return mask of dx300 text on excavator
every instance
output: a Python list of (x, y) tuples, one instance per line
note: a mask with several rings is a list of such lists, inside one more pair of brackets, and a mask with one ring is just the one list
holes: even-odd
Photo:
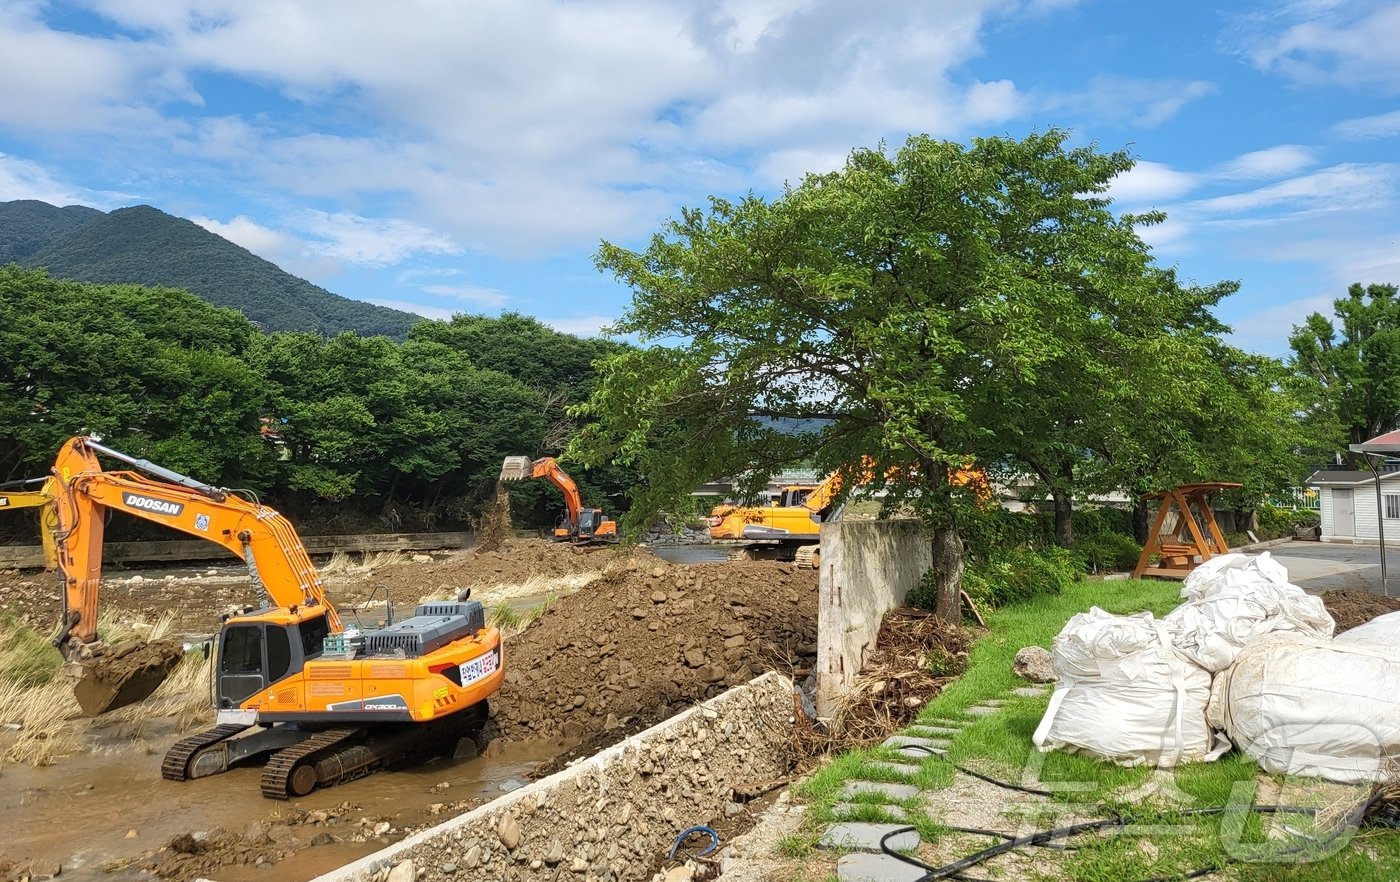
[[(106, 448), (93, 438), (77, 437), (65, 444), (54, 465), (59, 571), (64, 593), (64, 621), (58, 641), (76, 677), (102, 660), (96, 627), (105, 514), (115, 510), (217, 543), (245, 560), (259, 602), (225, 618), (217, 638), (214, 680), (217, 725), (174, 744), (163, 760), (162, 775), (172, 781), (203, 777), (266, 757), (260, 785), (265, 797), (284, 799), (362, 776), (377, 769), (450, 751), (462, 736), (474, 734), (486, 722), (488, 698), (500, 688), (504, 674), (499, 630), (485, 626), (482, 604), (467, 599), (418, 605), (412, 617), (361, 633), (345, 628), (293, 526), (279, 513), (248, 498)], [(123, 462), (140, 471), (103, 471), (98, 454)]]
[(616, 543), (619, 538), (616, 522), (604, 514), (601, 509), (584, 507), (576, 481), (557, 464), (556, 458), (548, 456), (533, 460), (525, 456), (511, 456), (504, 459), (500, 477), (500, 481), (509, 481), (542, 478), (557, 486), (564, 496), (565, 511), (552, 533), (554, 541), (570, 541), (581, 544), (594, 543)]

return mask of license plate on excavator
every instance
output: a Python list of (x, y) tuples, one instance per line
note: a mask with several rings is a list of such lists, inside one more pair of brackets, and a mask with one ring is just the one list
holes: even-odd
[(482, 679), (490, 675), (496, 671), (499, 665), (499, 661), (496, 649), (463, 663), (459, 667), (462, 686), (464, 686)]

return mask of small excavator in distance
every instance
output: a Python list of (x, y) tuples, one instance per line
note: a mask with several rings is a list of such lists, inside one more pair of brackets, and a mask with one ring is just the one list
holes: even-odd
[(540, 478), (548, 480), (562, 491), (566, 508), (554, 530), (552, 538), (556, 541), (571, 541), (579, 544), (600, 543), (616, 543), (619, 538), (616, 522), (597, 508), (588, 508), (583, 505), (577, 484), (558, 464), (555, 458), (546, 456), (533, 460), (526, 456), (511, 456), (504, 459), (500, 477), (501, 482)]
[[(172, 781), (204, 777), (265, 757), (260, 789), (267, 798), (285, 799), (369, 774), (376, 769), (450, 751), (461, 736), (474, 734), (487, 720), (487, 699), (499, 689), (504, 677), (500, 632), (485, 625), (483, 607), (464, 592), (454, 601), (421, 604), (410, 618), (362, 633), (345, 628), (293, 526), (279, 513), (251, 499), (109, 449), (90, 437), (77, 437), (64, 444), (53, 467), (59, 571), (64, 593), (64, 623), (57, 642), (79, 677), (85, 664), (96, 666), (103, 660), (96, 630), (104, 523), (107, 511), (118, 511), (219, 544), (245, 561), (259, 602), (225, 618), (217, 638), (214, 683), (217, 725), (177, 742), (164, 757), (161, 774)], [(103, 471), (98, 454), (123, 462), (140, 471)]]
[[(0, 513), (24, 509), (39, 508), (39, 514), (46, 569), (53, 570), (56, 565), (56, 554), (53, 533), (56, 522), (52, 490), (53, 478), (39, 478), (0, 484)], [(41, 485), (39, 490), (23, 489), (34, 485)]]

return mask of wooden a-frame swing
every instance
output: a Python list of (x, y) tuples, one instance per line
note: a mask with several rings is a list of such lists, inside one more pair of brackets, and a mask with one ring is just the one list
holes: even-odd
[[(1172, 489), (1145, 495), (1144, 500), (1160, 499), (1159, 508), (1148, 534), (1148, 540), (1133, 572), (1133, 578), (1153, 577), (1183, 579), (1193, 569), (1218, 554), (1227, 553), (1228, 545), (1213, 515), (1208, 498), (1211, 493), (1242, 487), (1239, 483), (1208, 482), (1181, 485)], [(1179, 514), (1175, 530), (1163, 533), (1167, 517), (1175, 507)], [(1149, 566), (1154, 555), (1158, 558), (1155, 566)]]

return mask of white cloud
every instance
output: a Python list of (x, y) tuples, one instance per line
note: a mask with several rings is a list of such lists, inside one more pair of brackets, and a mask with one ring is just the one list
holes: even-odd
[(1332, 131), (1344, 138), (1360, 140), (1365, 139), (1394, 137), (1400, 134), (1400, 110), (1342, 121), (1332, 126)]
[(1130, 170), (1115, 177), (1111, 184), (1108, 195), (1115, 201), (1129, 206), (1154, 203), (1178, 197), (1196, 188), (1200, 182), (1200, 175), (1178, 171), (1164, 164), (1150, 161), (1138, 161)]
[(1400, 91), (1400, 54), (1393, 49), (1400, 41), (1400, 5), (1388, 0), (1356, 0), (1346, 3), (1304, 3), (1289, 5), (1276, 17), (1254, 16), (1243, 22), (1241, 44), (1246, 56), (1261, 70), (1278, 73), (1288, 79), (1309, 84), (1333, 84), (1351, 87), (1377, 86), (1388, 91)]
[(386, 307), (416, 314), (429, 319), (444, 321), (450, 320), (454, 315), (462, 312), (464, 310), (431, 306), (397, 299), (367, 298), (367, 302)]
[(422, 291), (435, 296), (450, 298), (488, 307), (498, 307), (504, 304), (508, 299), (507, 293), (498, 289), (465, 284), (459, 285), (450, 285), (434, 284), (423, 286)]
[(226, 223), (207, 217), (196, 216), (188, 219), (209, 231), (239, 245), (253, 253), (275, 263), (280, 263), (304, 252), (304, 244), (283, 233), (261, 225), (245, 215), (238, 215)]
[(1216, 176), (1229, 179), (1259, 179), (1277, 177), (1295, 173), (1314, 164), (1316, 152), (1311, 148), (1298, 145), (1280, 145), (1243, 154), (1217, 170)]
[(0, 153), (0, 201), (37, 200), (60, 206), (79, 204), (108, 210), (132, 202), (132, 197), (125, 194), (87, 190), (61, 180), (40, 163)]
[(615, 316), (595, 315), (586, 315), (568, 318), (541, 319), (542, 322), (557, 331), (577, 336), (588, 337), (600, 336), (603, 329), (618, 320)]
[(1130, 123), (1147, 129), (1159, 126), (1174, 116), (1188, 103), (1214, 93), (1217, 87), (1211, 82), (1200, 80), (1191, 81), (1142, 79), (1111, 75), (1100, 75), (1093, 77), (1084, 89), (1049, 96), (1044, 100), (1045, 110), (1081, 115), (1094, 122)]
[(314, 210), (305, 210), (294, 214), (289, 220), (294, 227), (311, 237), (308, 246), (314, 252), (353, 264), (380, 267), (396, 264), (415, 254), (454, 254), (461, 250), (446, 237), (420, 226), (398, 219), (368, 218), (344, 212), (333, 213)]
[(1332, 212), (1386, 205), (1393, 199), (1400, 176), (1400, 166), (1384, 163), (1350, 163), (1335, 166), (1247, 191), (1197, 201), (1188, 206), (1195, 212), (1214, 215), (1240, 214), (1265, 209), (1274, 209), (1276, 218), (1284, 216), (1283, 212), (1304, 211)]
[(1274, 305), (1252, 311), (1231, 322), (1232, 332), (1229, 336), (1233, 344), (1244, 349), (1278, 357), (1286, 355), (1288, 351), (1288, 339), (1295, 325), (1301, 324), (1310, 313), (1315, 312), (1330, 314), (1335, 295), (1316, 295)]

